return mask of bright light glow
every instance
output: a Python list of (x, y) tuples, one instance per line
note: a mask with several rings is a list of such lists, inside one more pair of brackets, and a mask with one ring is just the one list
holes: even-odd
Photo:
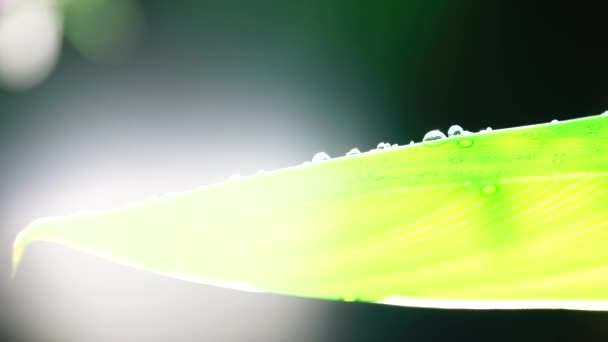
[(0, 83), (10, 89), (18, 90), (30, 88), (38, 84), (46, 78), (53, 68), (57, 60), (61, 44), (61, 16), (51, 3), (46, 0), (12, 2), (0, 16)]

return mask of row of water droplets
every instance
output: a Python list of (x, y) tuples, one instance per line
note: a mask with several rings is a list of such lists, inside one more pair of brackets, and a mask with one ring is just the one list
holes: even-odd
[[(453, 137), (462, 135), (471, 134), (471, 132), (464, 130), (461, 126), (457, 125), (452, 125), (448, 130), (447, 137), (442, 131), (438, 130), (432, 130), (426, 133), (423, 137), (422, 142), (432, 141), (437, 140), (444, 139), (448, 137)], [(333, 158), (325, 152), (318, 152), (312, 157), (312, 162), (315, 163), (331, 160)], [(380, 142), (375, 149), (372, 149), (371, 151), (387, 150), (388, 149), (400, 147), (400, 145), (396, 144), (391, 144), (387, 142)], [(357, 148), (353, 148), (347, 152), (344, 156), (352, 156), (360, 154), (362, 152)], [(487, 127), (489, 128), (479, 131), (481, 132), (492, 131), (491, 127)], [(414, 141), (410, 141), (409, 145), (413, 145), (416, 143)]]

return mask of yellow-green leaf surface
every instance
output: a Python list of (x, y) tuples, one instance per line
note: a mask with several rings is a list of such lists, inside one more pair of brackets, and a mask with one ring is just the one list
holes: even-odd
[(20, 233), (15, 240), (13, 262), (17, 268), (26, 247), (36, 240), (52, 241), (125, 264), (170, 276), (219, 286), (316, 298), (354, 300), (413, 306), (477, 308), (556, 308), (608, 310), (608, 122), (608, 114), (581, 119), (461, 135), (411, 145), (385, 149), (265, 173), (144, 202), (121, 209), (85, 215), (38, 219)]

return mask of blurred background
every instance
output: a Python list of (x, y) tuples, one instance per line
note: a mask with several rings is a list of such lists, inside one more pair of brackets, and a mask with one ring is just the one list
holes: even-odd
[(286, 1), (0, 0), (0, 337), (6, 341), (237, 341), (466, 340), (608, 340), (608, 313), (537, 310), (523, 311), (477, 311), (413, 309), (361, 303), (346, 303), (237, 292), (174, 280), (121, 266), (43, 242), (31, 247), (15, 280), (9, 279), (11, 242), (19, 230), (38, 217), (70, 214), (79, 210), (112, 208), (155, 195), (223, 181), (233, 174), (247, 175), (303, 163), (321, 150), (338, 157), (353, 147), (368, 151), (383, 140), (401, 145), (420, 140), (427, 131), (458, 124), (473, 132), (489, 126), (496, 129), (599, 114), (608, 109), (608, 30), (604, 9), (575, 3), (542, 5), (537, 2), (509, 0), (483, 1), (412, 0), (394, 1)]

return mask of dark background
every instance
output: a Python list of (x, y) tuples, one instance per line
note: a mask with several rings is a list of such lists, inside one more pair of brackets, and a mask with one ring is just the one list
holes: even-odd
[(157, 276), (42, 243), (30, 249), (17, 279), (9, 280), (10, 243), (19, 230), (37, 217), (63, 214), (86, 208), (101, 208), (170, 191), (179, 191), (223, 180), (233, 173), (247, 174), (299, 164), (321, 150), (339, 156), (352, 147), (369, 150), (382, 141), (405, 144), (411, 140), (420, 141), (425, 132), (457, 123), (472, 132), (490, 126), (496, 129), (599, 114), (608, 109), (608, 27), (604, 9), (572, 2), (543, 4), (531, 1), (327, 1), (140, 1), (145, 30), (129, 55), (118, 61), (97, 64), (85, 58), (66, 40), (58, 66), (46, 81), (32, 90), (17, 92), (0, 89), (0, 309), (0, 336), (13, 341), (250, 341), (377, 340), (608, 340), (608, 315), (604, 313), (542, 310), (519, 311), (475, 311), (412, 309), (371, 304), (333, 302), (222, 290)]

